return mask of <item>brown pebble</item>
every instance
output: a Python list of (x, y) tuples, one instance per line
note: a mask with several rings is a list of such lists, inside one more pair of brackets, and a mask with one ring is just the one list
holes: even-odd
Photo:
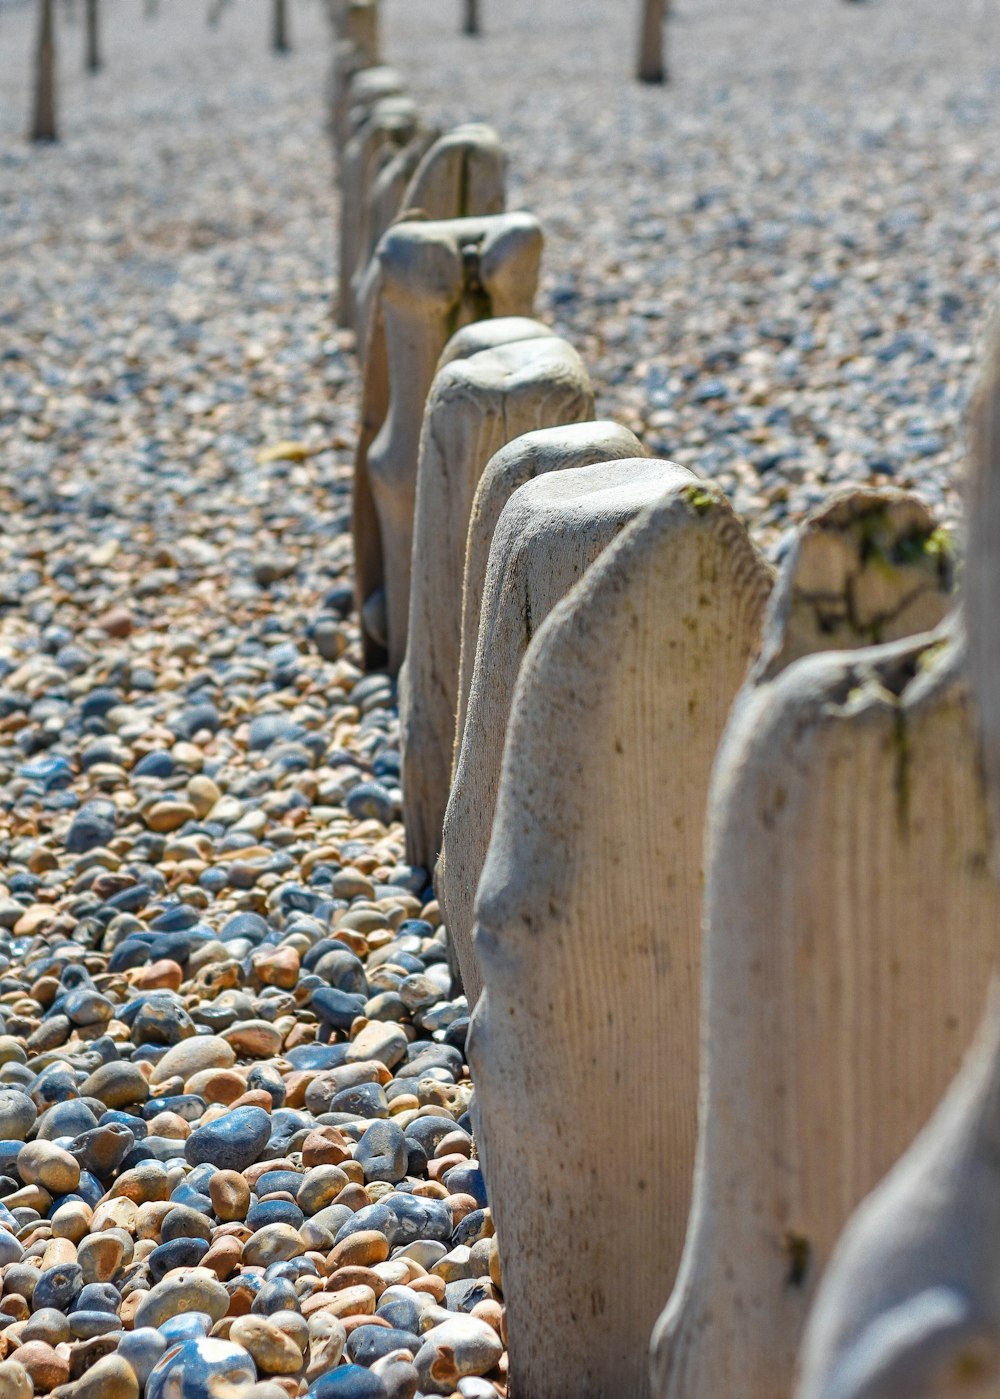
[(251, 1190), (244, 1177), (235, 1171), (223, 1170), (213, 1176), (209, 1184), (209, 1191), (213, 1207), (218, 1218), (224, 1221), (241, 1221), (245, 1219), (250, 1203)]
[(226, 1281), (235, 1274), (239, 1268), (242, 1256), (242, 1242), (237, 1238), (230, 1236), (224, 1236), (214, 1239), (208, 1251), (200, 1261), (200, 1266), (211, 1269), (221, 1281)]
[(389, 1244), (385, 1235), (376, 1230), (362, 1230), (348, 1236), (335, 1246), (329, 1256), (329, 1264), (332, 1269), (348, 1266), (370, 1267), (387, 1259), (389, 1255)]
[(51, 1346), (41, 1341), (31, 1341), (17, 1348), (9, 1358), (18, 1362), (27, 1372), (33, 1384), (35, 1392), (46, 1392), (69, 1380), (70, 1366), (68, 1358), (61, 1355)]
[(183, 980), (183, 972), (181, 966), (172, 960), (162, 959), (136, 970), (133, 976), (133, 984), (137, 990), (166, 989), (179, 990)]
[(341, 1267), (331, 1272), (324, 1285), (326, 1290), (333, 1291), (356, 1286), (367, 1286), (371, 1288), (378, 1299), (389, 1284), (374, 1270), (366, 1267), (349, 1265)]
[(331, 1125), (314, 1128), (304, 1140), (302, 1148), (302, 1163), (307, 1167), (324, 1164), (339, 1165), (352, 1157), (352, 1150), (349, 1141), (337, 1127)]

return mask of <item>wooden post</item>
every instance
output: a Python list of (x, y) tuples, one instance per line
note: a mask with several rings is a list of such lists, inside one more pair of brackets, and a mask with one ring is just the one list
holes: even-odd
[(464, 11), (462, 33), (467, 36), (477, 36), (481, 35), (479, 0), (463, 0)]
[(35, 84), (31, 140), (35, 142), (52, 142), (58, 139), (56, 116), (55, 74), (55, 48), (53, 0), (39, 0), (39, 24), (36, 57)]
[[(522, 213), (435, 222), (400, 222), (388, 230), (375, 253), (379, 286), (371, 301), (362, 402), (362, 425), (355, 457), (353, 521), (356, 583), (366, 669), (387, 665), (395, 674), (405, 654), (418, 448), (424, 405), (442, 351), (455, 327), (492, 316), (526, 315), (532, 310), (542, 245), (541, 228), (532, 216)], [(382, 610), (385, 618), (377, 631), (370, 624)]]
[[(792, 1393), (796, 1352), (818, 1281), (849, 1215), (911, 1142), (955, 1074), (982, 1014), (986, 985), (996, 956), (1000, 901), (990, 866), (992, 838), (976, 751), (961, 640), (940, 625), (952, 601), (949, 548), (920, 500), (895, 491), (857, 491), (831, 502), (807, 523), (771, 600), (761, 660), (737, 699), (715, 761), (708, 810), (704, 920), (702, 1032), (704, 1055), (698, 1155), (690, 1224), (676, 1289), (654, 1335), (654, 1393), (658, 1399), (772, 1399)], [(902, 1387), (858, 1390), (868, 1399), (953, 1391)]]
[[(482, 984), (472, 949), (473, 904), (491, 834), (511, 699), (526, 647), (548, 613), (634, 514), (643, 448), (631, 432), (615, 423), (590, 421), (532, 431), (515, 438), (492, 457), (478, 484), (470, 518), (462, 595), (463, 618), (454, 765), (435, 882), (449, 936), (449, 965), (473, 1008)], [(598, 467), (600, 480), (585, 469)]]
[(664, 53), (664, 31), (669, 0), (641, 0), (642, 5), (637, 75), (640, 81), (651, 84), (663, 84), (667, 77)]
[[(427, 399), (418, 468), (413, 531), (413, 574), (411, 580), (406, 662), (400, 677), (400, 747), (408, 860), (432, 870), (440, 849), (451, 775), (459, 681), (462, 591), (469, 521), (478, 480), (494, 453), (521, 433), (591, 419), (594, 413), (593, 389), (581, 358), (567, 342), (543, 331), (452, 361), (437, 373)], [(503, 332), (502, 320), (488, 323)]]
[[(659, 1302), (672, 1287), (688, 1217), (696, 1143), (703, 830), (710, 769), (727, 712), (755, 647), (772, 576), (717, 486), (676, 465), (643, 460), (628, 469), (664, 477), (659, 496), (626, 527), (549, 613), (529, 644), (512, 699), (493, 832), (476, 899), (474, 949), (484, 982), (467, 1043), (476, 1085), (476, 1136), (499, 1244), (509, 1337), (510, 1391), (521, 1399), (649, 1399), (648, 1340)], [(737, 1387), (716, 1391), (712, 1399), (737, 1399)]]
[[(377, 265), (373, 257), (378, 241), (393, 221), (406, 218), (408, 210), (417, 210), (433, 221), (465, 217), (495, 215), (504, 211), (506, 194), (506, 157), (495, 129), (480, 123), (463, 124), (433, 141), (422, 130), (416, 139), (381, 169), (368, 196), (353, 283), (353, 318), (358, 356), (365, 359), (371, 308), (377, 289)], [(409, 164), (420, 143), (425, 143), (414, 165)], [(409, 175), (403, 183), (403, 174), (409, 166)]]
[(272, 48), (275, 53), (288, 53), (291, 48), (288, 32), (287, 13), (287, 0), (273, 0)]
[(86, 0), (86, 70), (91, 73), (99, 71), (102, 65), (100, 53), (99, 34), (99, 15), (98, 0)]

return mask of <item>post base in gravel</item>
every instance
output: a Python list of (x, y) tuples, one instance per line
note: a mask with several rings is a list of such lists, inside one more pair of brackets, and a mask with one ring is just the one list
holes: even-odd
[[(761, 662), (736, 704), (717, 758), (709, 803), (702, 1040), (707, 1058), (692, 1216), (678, 1284), (654, 1336), (654, 1391), (662, 1399), (714, 1399), (722, 1393), (772, 1399), (792, 1393), (795, 1355), (815, 1288), (848, 1215), (912, 1140), (950, 1081), (975, 1031), (997, 948), (1000, 901), (990, 866), (991, 834), (971, 729), (961, 638), (945, 631), (898, 638), (910, 617), (930, 626), (950, 603), (950, 564), (928, 511), (899, 493), (858, 493), (834, 504), (809, 525), (774, 594)], [(853, 632), (860, 650), (821, 651), (829, 639), (842, 646)]]
[(529, 214), (515, 213), (479, 218), (395, 224), (377, 247), (379, 293), (373, 308), (363, 390), (361, 426), (355, 460), (353, 522), (357, 599), (362, 621), (363, 657), (367, 670), (386, 665), (395, 674), (405, 655), (418, 452), (425, 403), (441, 352), (457, 326), (492, 317), (529, 316), (533, 304), (542, 245), (541, 228)]
[(360, 359), (365, 360), (371, 310), (378, 290), (379, 263), (372, 257), (379, 240), (391, 223), (417, 214), (433, 221), (502, 214), (506, 200), (506, 158), (496, 131), (485, 124), (471, 123), (457, 127), (429, 144), (414, 142), (390, 161), (376, 177), (368, 203), (353, 280), (354, 320)]
[[(467, 543), (464, 594), (465, 621), (473, 610), (480, 620), (469, 657), (463, 635), (454, 772), (444, 822), (442, 851), (434, 879), (449, 935), (450, 963), (473, 1007), (482, 987), (471, 944), (474, 898), (490, 838), (511, 698), (526, 647), (549, 612), (636, 514), (662, 491), (664, 464), (640, 457), (641, 449), (633, 434), (611, 422), (577, 424), (524, 434), (493, 456), (477, 488)], [(463, 701), (461, 675), (471, 674), (469, 706)]]
[(641, 1399), (649, 1393), (647, 1339), (658, 1309), (672, 1284), (687, 1221), (696, 1134), (702, 832), (710, 766), (727, 712), (755, 648), (772, 575), (717, 487), (666, 464), (660, 497), (621, 533), (550, 613), (528, 647), (514, 694), (492, 837), (477, 897), (474, 947), (485, 985), (472, 1019), (469, 1053), (477, 1087), (478, 1143), (497, 1229), (508, 1323), (511, 1392), (523, 1399), (576, 1399), (585, 1394)]
[(514, 437), (534, 429), (587, 420), (593, 416), (593, 393), (588, 373), (573, 347), (558, 337), (547, 335), (503, 344), (460, 359), (451, 348), (448, 363), (439, 369), (428, 397), (421, 439), (414, 514), (407, 659), (400, 676), (400, 752), (408, 860), (432, 870), (440, 849), (454, 750), (462, 619), (462, 587), (470, 515), (478, 480), (493, 454)]
[(796, 1399), (932, 1399), (996, 1393), (1000, 1384), (1000, 1296), (995, 1282), (1000, 1270), (1000, 999), (995, 988), (973, 1051), (930, 1122), (885, 1179), (858, 1208), (841, 1237), (820, 1286), (803, 1345)]

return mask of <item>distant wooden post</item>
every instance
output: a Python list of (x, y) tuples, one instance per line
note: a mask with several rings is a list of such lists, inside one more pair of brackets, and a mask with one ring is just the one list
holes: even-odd
[(479, 0), (464, 0), (463, 33), (468, 36), (477, 36), (481, 34)]
[(86, 0), (86, 70), (91, 73), (99, 71), (102, 65), (100, 56), (99, 33), (99, 19), (98, 0)]
[(287, 15), (287, 5), (286, 0), (274, 0), (273, 7), (272, 46), (274, 53), (288, 53), (291, 47), (288, 36)]
[(642, 0), (642, 7), (637, 75), (640, 81), (652, 84), (663, 84), (667, 77), (664, 53), (664, 32), (669, 0)]
[(57, 140), (55, 89), (55, 50), (53, 0), (39, 0), (39, 22), (31, 141), (37, 142)]

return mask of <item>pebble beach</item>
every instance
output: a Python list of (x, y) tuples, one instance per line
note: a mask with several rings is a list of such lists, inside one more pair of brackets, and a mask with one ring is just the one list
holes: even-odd
[[(450, 987), (446, 941), (428, 872), (405, 864), (395, 688), (383, 674), (362, 674), (351, 579), (350, 492), (360, 384), (350, 334), (334, 328), (336, 197), (328, 129), (329, 26), (320, 0), (290, 2), (292, 52), (272, 55), (265, 0), (238, 0), (209, 28), (201, 1), (102, 0), (104, 68), (85, 74), (81, 17), (57, 5), (61, 142), (27, 144), (34, 5), (7, 1), (0, 8), (0, 1036), (0, 1399), (225, 1399), (234, 1384), (247, 1399), (412, 1399), (414, 1394), (489, 1399), (507, 1392), (502, 1270), (469, 1113), (468, 1006)], [(767, 555), (780, 559), (802, 514), (848, 482), (912, 486), (959, 537), (964, 411), (1000, 253), (1000, 11), (993, 1), (677, 0), (669, 31), (670, 85), (643, 89), (631, 80), (634, 14), (621, 0), (483, 0), (484, 38), (458, 35), (459, 6), (439, 0), (383, 0), (384, 48), (430, 123), (492, 122), (510, 153), (510, 207), (531, 209), (547, 232), (538, 313), (580, 351), (594, 379), (599, 412), (634, 430), (650, 449), (720, 481)]]

